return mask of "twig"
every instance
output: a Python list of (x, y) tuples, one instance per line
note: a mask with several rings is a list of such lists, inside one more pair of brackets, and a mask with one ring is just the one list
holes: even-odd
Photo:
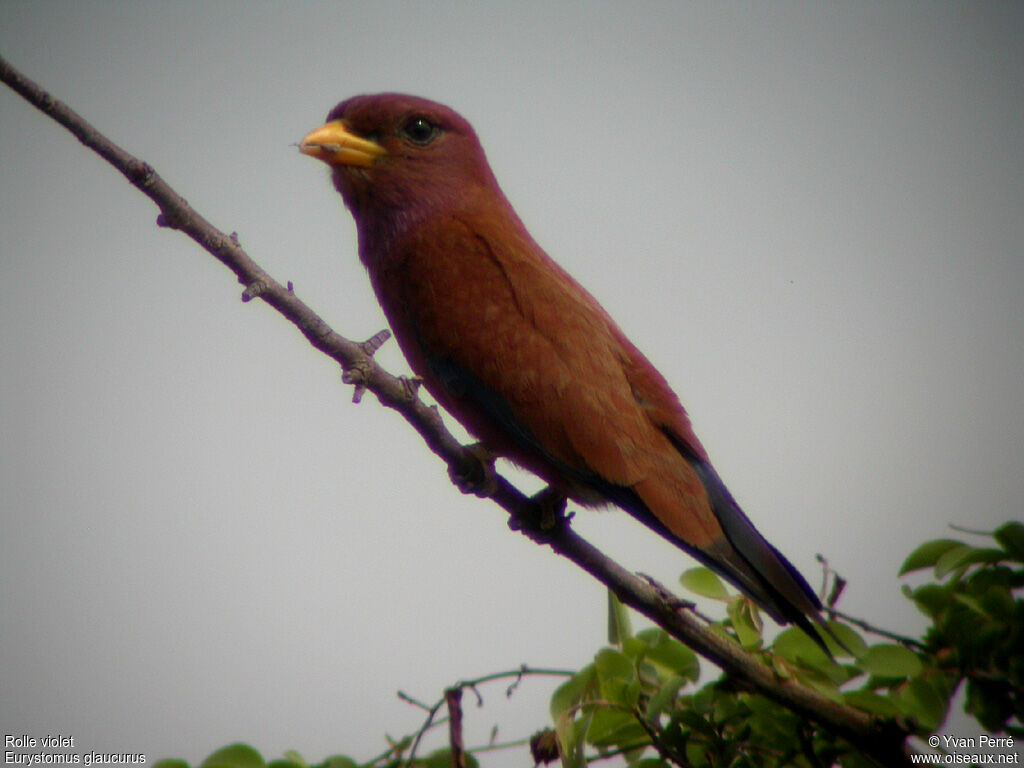
[[(638, 742), (633, 744), (629, 744), (618, 748), (603, 751), (597, 755), (587, 756), (585, 759), (588, 764), (596, 763), (600, 761), (609, 760), (619, 756), (624, 755), (639, 749), (651, 746), (650, 742)], [(690, 764), (686, 763), (683, 765), (689, 768)]]
[(432, 705), (427, 705), (403, 692), (398, 692), (399, 698), (427, 712), (427, 717), (423, 724), (412, 739), (412, 744), (406, 764), (412, 765), (420, 743), (427, 730), (444, 722), (447, 718), (435, 721), (435, 717), (442, 706), (448, 702), (448, 691), (460, 690), (468, 688), (474, 692), (478, 702), (478, 706), (482, 706), (483, 702), (477, 686), (490, 682), (511, 677), (515, 678), (514, 682), (506, 691), (506, 696), (510, 696), (523, 676), (548, 676), (573, 677), (574, 671), (545, 668), (534, 668), (524, 664), (517, 669), (488, 674), (471, 680), (460, 681), (447, 690), (445, 695)]
[(407, 766), (412, 766), (414, 762), (416, 753), (424, 735), (433, 727), (441, 723), (434, 723), (434, 718), (444, 701), (443, 697), (437, 704), (429, 709), (426, 719), (416, 733), (411, 745), (408, 757), (403, 763)]
[(835, 571), (831, 567), (824, 555), (818, 554), (815, 558), (822, 564), (823, 574), (822, 594), (826, 592), (829, 577), (833, 577), (833, 587), (824, 601), (825, 609), (829, 615), (840, 618), (870, 633), (896, 641), (906, 646), (922, 651), (926, 648), (924, 644), (912, 638), (906, 637), (872, 625), (864, 620), (853, 617), (834, 608), (847, 582)]
[(410, 696), (403, 691), (399, 690), (397, 693), (398, 698), (419, 708), (428, 712), (434, 708), (429, 706)]
[(530, 737), (523, 738), (505, 742), (494, 742), (479, 746), (470, 748), (465, 751), (468, 753), (475, 754), (487, 752), (493, 752), (521, 747), (530, 745)]
[(571, 677), (577, 673), (572, 670), (533, 667), (523, 664), (517, 669), (493, 673), (469, 680), (458, 682), (459, 686), (473, 687), (496, 680), (512, 677), (517, 678), (514, 682), (506, 691), (507, 697), (511, 694), (523, 676), (548, 676)]
[(691, 765), (684, 755), (678, 754), (674, 749), (663, 743), (658, 732), (657, 728), (653, 726), (639, 709), (633, 710), (633, 716), (636, 721), (649, 737), (651, 746), (656, 750), (663, 761), (681, 766), (681, 768), (687, 768)]
[(870, 633), (893, 640), (906, 646), (915, 648), (917, 650), (922, 651), (926, 651), (926, 646), (918, 640), (895, 633), (873, 625), (866, 621), (855, 617), (830, 607), (826, 610), (831, 614)]
[(365, 762), (364, 765), (370, 766), (374, 765), (383, 760), (387, 760), (393, 757), (400, 757), (401, 753), (411, 744), (411, 736), (407, 736), (398, 741), (394, 741), (386, 736), (389, 743), (389, 748), (378, 755)]
[(444, 699), (449, 713), (449, 742), (452, 768), (466, 768), (466, 764), (462, 728), (462, 710), (461, 706), (462, 688), (454, 687), (446, 690)]
[[(479, 459), (465, 449), (444, 426), (438, 410), (419, 399), (415, 387), (383, 370), (361, 344), (340, 336), (293, 292), (275, 280), (248, 256), (235, 239), (212, 226), (149, 166), (111, 142), (72, 109), (55, 99), (0, 57), (0, 79), (33, 105), (59, 123), (118, 170), (160, 208), (157, 225), (180, 230), (229, 268), (246, 288), (243, 299), (259, 297), (295, 325), (313, 346), (341, 364), (346, 374), (357, 369), (360, 382), (386, 406), (398, 410), (453, 472), (465, 476), (479, 465)], [(549, 526), (550, 506), (531, 501), (498, 474), (490, 498), (510, 514), (510, 524), (528, 537), (574, 562), (615, 592), (619, 599), (663, 627), (667, 632), (760, 693), (850, 741), (859, 750), (884, 765), (910, 765), (902, 746), (908, 732), (892, 721), (882, 721), (831, 700), (790, 680), (778, 680), (770, 669), (732, 643), (713, 634), (687, 611), (675, 607), (654, 589), (575, 534), (565, 520)]]
[(797, 731), (797, 735), (801, 751), (806, 761), (813, 768), (826, 768), (820, 759), (814, 751), (812, 737), (806, 724), (801, 723), (798, 727)]
[(952, 530), (973, 535), (990, 537), (993, 535), (993, 531), (985, 531), (973, 529), (950, 523), (949, 526)]

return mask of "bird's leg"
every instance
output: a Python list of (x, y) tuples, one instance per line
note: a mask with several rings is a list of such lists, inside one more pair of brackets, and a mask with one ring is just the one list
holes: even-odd
[(551, 486), (547, 486), (531, 497), (531, 501), (538, 506), (540, 513), (540, 526), (542, 530), (551, 530), (561, 519), (566, 518), (567, 497), (563, 492)]
[(567, 497), (563, 492), (550, 485), (529, 498), (529, 502), (522, 509), (510, 518), (508, 524), (510, 529), (522, 531), (532, 538), (551, 532), (560, 522), (566, 522), (571, 519), (572, 515), (566, 513)]
[(458, 467), (449, 465), (449, 477), (459, 490), (466, 494), (472, 494), (482, 497), (490, 497), (497, 488), (497, 483), (494, 462), (499, 455), (480, 442), (465, 446), (464, 456), (468, 459)]

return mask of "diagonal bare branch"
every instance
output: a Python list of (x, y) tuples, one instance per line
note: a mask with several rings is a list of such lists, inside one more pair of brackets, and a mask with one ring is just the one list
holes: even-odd
[[(81, 142), (105, 159), (157, 205), (159, 226), (180, 230), (231, 270), (244, 287), (243, 302), (259, 297), (298, 328), (311, 344), (340, 364), (348, 381), (374, 393), (382, 404), (399, 412), (454, 473), (464, 476), (479, 468), (479, 458), (462, 445), (445, 427), (436, 406), (427, 406), (407, 378), (392, 376), (372, 359), (377, 338), (359, 344), (338, 334), (291, 290), (268, 275), (239, 245), (237, 236), (224, 234), (193, 209), (151, 166), (118, 147), (68, 106), (54, 98), (0, 57), (0, 79), (34, 106), (69, 130)], [(684, 603), (623, 568), (575, 533), (564, 516), (551, 525), (550, 504), (527, 498), (505, 478), (496, 474), (487, 496), (510, 515), (510, 526), (572, 561), (610, 588), (622, 601), (664, 628), (667, 632), (725, 670), (732, 678), (851, 742), (859, 751), (885, 766), (910, 765), (902, 747), (908, 731), (893, 722), (882, 720), (835, 702), (790, 680), (779, 680), (772, 670), (731, 642), (712, 633), (693, 616)]]

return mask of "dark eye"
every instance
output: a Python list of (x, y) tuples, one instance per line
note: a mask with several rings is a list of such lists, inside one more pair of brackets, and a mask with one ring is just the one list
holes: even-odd
[(411, 117), (402, 125), (401, 130), (402, 135), (414, 144), (424, 146), (430, 143), (440, 132), (440, 127), (425, 116), (420, 115), (416, 115)]

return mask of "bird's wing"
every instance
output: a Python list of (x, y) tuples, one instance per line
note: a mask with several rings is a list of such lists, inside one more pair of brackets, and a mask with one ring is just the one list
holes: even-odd
[(453, 219), (423, 228), (405, 247), (406, 258), (379, 282), (378, 295), (394, 325), (408, 358), (444, 406), (478, 435), (544, 477), (561, 476), (626, 509), (649, 526), (672, 539), (755, 598), (776, 620), (806, 624), (802, 614), (816, 611), (816, 599), (795, 570), (752, 526), (711, 467), (680, 403), (660, 374), (626, 338), (592, 297), (539, 249), (522, 229), (493, 233), (484, 222)]
[(403, 247), (406, 258), (379, 282), (378, 293), (393, 324), (398, 314), (409, 329), (396, 335), (416, 338), (407, 354), (438, 396), (443, 405), (487, 441), (496, 424), (513, 445), (512, 457), (532, 468), (542, 465), (542, 476), (551, 477), (550, 465), (609, 500), (621, 503), (625, 492), (639, 498), (669, 532), (690, 547), (705, 548), (723, 537), (700, 478), (689, 462), (682, 461), (669, 435), (648, 414), (642, 389), (649, 386), (639, 370), (631, 371), (630, 347), (623, 347), (621, 334), (595, 300), (537, 246), (517, 222), (466, 217), (446, 219), (423, 226)]

